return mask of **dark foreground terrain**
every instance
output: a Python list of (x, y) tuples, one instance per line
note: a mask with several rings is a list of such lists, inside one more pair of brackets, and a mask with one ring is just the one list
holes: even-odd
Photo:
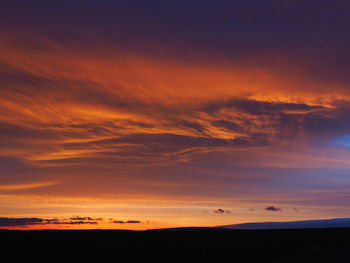
[(187, 229), (183, 230), (126, 231), (100, 230), (76, 231), (72, 230), (58, 231), (0, 231), (1, 247), (1, 262), (80, 262), (186, 262), (201, 262), (206, 259), (215, 262), (320, 262), (350, 262), (350, 229), (316, 229), (284, 230), (223, 230), (201, 229)]

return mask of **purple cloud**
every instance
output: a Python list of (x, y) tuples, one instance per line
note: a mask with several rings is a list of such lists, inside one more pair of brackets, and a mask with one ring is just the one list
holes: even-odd
[(282, 212), (282, 210), (283, 209), (272, 206), (268, 206), (270, 207), (266, 207), (265, 210), (270, 211), (271, 211), (278, 212), (276, 211)]

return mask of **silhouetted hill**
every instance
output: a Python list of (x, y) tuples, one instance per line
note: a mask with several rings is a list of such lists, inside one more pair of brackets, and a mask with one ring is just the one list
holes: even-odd
[(200, 262), (204, 261), (215, 262), (230, 262), (239, 263), (256, 262), (281, 263), (302, 262), (333, 263), (350, 262), (349, 248), (350, 244), (350, 229), (301, 229), (279, 230), (197, 230), (176, 231), (170, 230), (146, 231), (85, 230), (29, 231), (0, 231), (1, 249), (1, 262), (21, 263), (34, 262), (39, 263), (68, 262), (81, 263), (92, 262), (96, 263), (103, 262)]
[(218, 226), (218, 228), (235, 229), (293, 229), (316, 228), (350, 228), (350, 218), (337, 218), (333, 219), (313, 220), (296, 221), (286, 222), (257, 222), (247, 223), (228, 225)]
[(211, 231), (226, 230), (226, 228), (214, 227), (179, 227), (177, 228), (169, 228), (151, 229), (145, 231)]

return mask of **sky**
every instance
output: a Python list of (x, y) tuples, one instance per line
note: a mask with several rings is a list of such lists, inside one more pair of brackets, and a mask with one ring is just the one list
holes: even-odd
[(150, 0), (75, 0), (46, 1), (42, 0), (2, 0), (0, 12), (0, 228), (34, 229), (51, 228), (99, 228), (142, 229), (190, 226), (210, 226), (259, 221), (285, 221), (342, 217), (350, 217), (350, 76), (349, 71), (350, 47), (350, 5), (348, 1), (302, 0), (234, 0), (172, 1)]

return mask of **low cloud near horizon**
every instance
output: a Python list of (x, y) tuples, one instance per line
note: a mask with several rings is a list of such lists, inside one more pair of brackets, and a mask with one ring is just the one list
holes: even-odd
[(219, 214), (231, 214), (231, 211), (229, 210), (225, 210), (220, 208), (216, 210), (214, 210), (214, 213)]
[(83, 217), (61, 218), (53, 218), (49, 219), (41, 218), (18, 218), (4, 217), (0, 217), (0, 227), (26, 227), (34, 225), (91, 225), (96, 225), (102, 223), (109, 223), (109, 224), (113, 223), (134, 224), (141, 223), (141, 221), (135, 220), (125, 220), (127, 221), (116, 220), (112, 218), (105, 218), (107, 219), (101, 218)]
[(274, 206), (269, 206), (265, 208), (265, 210), (269, 211), (278, 212), (276, 211), (281, 212), (282, 212), (282, 209)]

